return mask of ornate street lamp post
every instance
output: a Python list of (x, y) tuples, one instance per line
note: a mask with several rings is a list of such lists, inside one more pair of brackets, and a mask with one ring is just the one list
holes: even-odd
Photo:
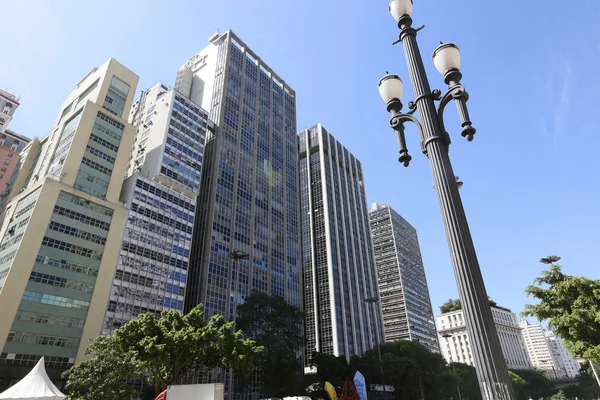
[[(398, 42), (403, 43), (415, 99), (408, 104), (408, 113), (402, 113), (401, 97), (403, 88), (402, 81), (397, 75), (388, 74), (379, 81), (379, 91), (392, 116), (390, 125), (395, 132), (400, 150), (399, 161), (406, 167), (412, 158), (408, 152), (404, 132), (404, 122), (411, 121), (419, 127), (421, 138), (421, 150), (429, 158), (446, 234), (462, 307), (473, 352), (476, 369), (483, 400), (511, 400), (515, 398), (504, 359), (465, 213), (448, 153), (450, 140), (444, 126), (443, 113), (450, 100), (455, 100), (462, 123), (462, 136), (471, 141), (475, 132), (470, 121), (466, 103), (468, 95), (461, 83), (459, 47), (451, 43), (442, 44), (433, 52), (433, 62), (436, 68), (444, 77), (448, 90), (442, 95), (439, 89), (431, 91), (416, 38), (419, 29), (412, 28), (412, 0), (390, 0), (389, 8), (401, 31)], [(417, 110), (420, 118), (413, 116)]]

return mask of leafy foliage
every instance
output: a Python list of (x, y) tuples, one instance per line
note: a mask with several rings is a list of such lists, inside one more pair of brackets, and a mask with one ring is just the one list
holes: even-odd
[(99, 400), (119, 399), (128, 400), (135, 400), (139, 392), (130, 384), (123, 379), (127, 378), (132, 379), (141, 378), (141, 371), (136, 370), (130, 354), (122, 353), (113, 335), (99, 337), (93, 340), (86, 350), (86, 354), (94, 357), (74, 366), (64, 373), (63, 377), (68, 379), (66, 390), (72, 400), (82, 400), (86, 399)]
[[(461, 310), (462, 307), (459, 299), (450, 299), (444, 303), (440, 306), (440, 309), (441, 313), (446, 313)], [(491, 307), (494, 307), (504, 309), (503, 307), (499, 307), (495, 301), (488, 297), (489, 303)]]
[[(200, 372), (220, 366), (237, 369), (248, 375), (253, 370), (256, 357), (262, 350), (253, 340), (244, 339), (242, 331), (234, 332), (234, 323), (225, 321), (222, 315), (213, 316), (207, 323), (204, 317), (204, 309), (202, 305), (198, 305), (185, 316), (173, 310), (163, 311), (158, 319), (151, 313), (140, 314), (137, 319), (129, 322), (110, 335), (94, 339), (86, 351), (92, 358), (73, 367), (64, 374), (68, 378), (67, 391), (73, 399), (85, 399), (98, 400), (112, 398), (130, 398), (130, 387), (124, 381), (143, 377), (154, 386), (156, 393), (162, 392), (168, 385), (190, 383)], [(101, 389), (96, 389), (94, 385), (99, 385)]]
[(383, 383), (395, 386), (394, 399), (448, 399), (456, 395), (456, 384), (459, 380), (454, 372), (448, 368), (444, 359), (440, 354), (433, 353), (419, 343), (410, 341), (397, 341), (384, 343), (379, 345), (381, 352), (384, 374), (383, 378), (380, 371), (377, 350), (369, 350), (363, 358), (363, 363), (372, 366), (363, 372), (368, 383)]
[(440, 312), (442, 313), (446, 313), (460, 310), (461, 308), (461, 304), (459, 299), (450, 299), (444, 303), (440, 306)]
[(560, 390), (549, 398), (552, 400), (567, 400), (567, 398), (563, 390)]
[(510, 370), (509, 373), (513, 383), (513, 387), (515, 391), (516, 398), (519, 400), (526, 400), (530, 398), (535, 398), (548, 397), (553, 394), (554, 390), (553, 385), (544, 374), (536, 370)]
[(582, 277), (563, 274), (561, 265), (551, 265), (550, 270), (545, 271), (526, 289), (526, 293), (539, 301), (539, 304), (527, 304), (522, 316), (534, 316), (540, 321), (549, 320), (551, 326), (556, 327), (556, 333), (565, 340), (565, 344), (573, 354), (600, 363), (600, 280), (594, 280)]
[(300, 374), (302, 367), (299, 353), (304, 343), (302, 332), (303, 314), (298, 308), (291, 305), (281, 296), (271, 295), (254, 290), (244, 299), (244, 303), (238, 307), (238, 317), (236, 321), (237, 326), (265, 349), (257, 360), (257, 366), (261, 373), (263, 386), (261, 393), (267, 397), (283, 397), (289, 395), (296, 395), (301, 385)]

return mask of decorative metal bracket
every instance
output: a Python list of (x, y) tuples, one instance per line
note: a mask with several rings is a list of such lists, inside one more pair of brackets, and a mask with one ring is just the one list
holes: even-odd
[(416, 106), (413, 101), (408, 104), (409, 112), (405, 113), (398, 112), (394, 113), (390, 121), (390, 125), (396, 134), (396, 136), (400, 150), (400, 156), (398, 160), (401, 163), (407, 168), (412, 158), (409, 154), (407, 148), (405, 136), (405, 128), (404, 123), (409, 121), (414, 123), (422, 134), (422, 126), (418, 119), (412, 115), (416, 110)]
[[(440, 101), (437, 112), (439, 124), (447, 139), (448, 146), (450, 143), (450, 138), (445, 128), (443, 114), (446, 106), (453, 100), (456, 102), (462, 125), (462, 130), (461, 135), (471, 142), (476, 131), (476, 130), (472, 125), (466, 104), (469, 98), (469, 96), (462, 84), (458, 83), (449, 87), (446, 93), (442, 96), (437, 98), (434, 94), (434, 99)], [(433, 91), (435, 92), (441, 93), (438, 88)]]

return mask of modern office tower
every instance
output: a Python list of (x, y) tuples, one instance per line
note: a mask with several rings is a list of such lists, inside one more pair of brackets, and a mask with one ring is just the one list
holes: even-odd
[[(15, 112), (19, 105), (19, 98), (7, 92), (0, 90), (0, 196), (8, 194), (8, 185), (19, 159), (19, 154), (25, 146), (31, 140), (8, 129), (8, 124), (13, 118)], [(0, 200), (0, 206), (5, 205)]]
[(108, 334), (143, 312), (153, 312), (158, 314), (167, 308), (183, 312), (185, 287), (191, 246), (194, 217), (207, 129), (214, 130), (214, 125), (208, 121), (208, 113), (175, 90), (162, 83), (158, 83), (142, 94), (132, 107), (129, 120), (138, 129), (120, 200), (125, 203), (129, 213), (102, 333)]
[(14, 178), (3, 226), (0, 231), (0, 318), (0, 378), (4, 387), (21, 378), (44, 356), (47, 370), (51, 378), (60, 379), (60, 373), (82, 359), (88, 340), (100, 334), (128, 212), (119, 197), (135, 132), (126, 119), (132, 103), (138, 77), (115, 60), (111, 59), (102, 66), (91, 71), (79, 82), (66, 99), (53, 129), (44, 139), (31, 141), (23, 150), (18, 173)]
[(550, 378), (575, 378), (579, 373), (580, 367), (578, 363), (564, 346), (562, 339), (556, 336), (552, 330), (543, 328), (541, 324), (531, 324), (526, 321), (521, 321), (520, 324), (527, 351), (534, 367), (543, 371)]
[[(474, 365), (474, 361), (469, 337), (467, 331), (462, 310), (458, 310), (436, 316), (436, 320), (438, 332), (442, 339), (441, 343), (442, 353), (447, 362), (457, 362), (470, 365)], [(508, 309), (497, 307), (491, 307), (503, 354), (508, 368), (513, 369), (531, 369), (532, 367), (521, 332), (521, 328), (517, 319), (516, 314)]]
[(366, 302), (378, 298), (376, 271), (370, 232), (362, 166), (360, 162), (320, 124), (299, 133), (299, 170), (301, 194), (301, 212), (304, 285), (306, 360), (308, 364), (313, 353), (318, 352), (339, 356), (344, 355), (349, 359), (352, 354), (361, 355), (383, 340), (381, 311), (378, 304)]
[[(221, 35), (216, 34), (211, 37), (209, 46), (193, 57), (177, 72), (176, 89), (201, 107), (210, 111), (209, 118), (219, 126), (217, 134), (207, 137), (200, 192), (198, 200), (184, 309), (188, 310), (200, 303), (204, 303), (207, 318), (215, 314), (221, 314), (228, 318), (234, 318), (237, 306), (252, 289), (282, 296), (292, 305), (301, 307), (297, 173), (297, 148), (295, 102), (295, 92), (230, 30)], [(249, 254), (249, 260), (234, 260), (228, 257), (235, 251)]]
[(377, 272), (385, 338), (386, 341), (409, 340), (419, 342), (433, 352), (439, 353), (439, 347), (427, 282), (419, 245), (416, 229), (411, 225), (390, 206), (374, 203), (369, 211), (370, 224), (371, 228)]

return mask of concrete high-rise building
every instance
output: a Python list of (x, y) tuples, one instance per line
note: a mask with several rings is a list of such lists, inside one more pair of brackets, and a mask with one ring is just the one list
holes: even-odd
[(318, 352), (339, 356), (344, 354), (348, 360), (352, 354), (361, 355), (383, 341), (382, 318), (378, 303), (368, 304), (366, 300), (378, 297), (376, 272), (369, 223), (362, 165), (353, 155), (320, 124), (299, 133), (299, 170), (301, 194), (301, 213), (304, 284), (306, 359), (308, 364), (313, 353)]
[[(447, 362), (457, 362), (470, 365), (474, 365), (474, 359), (470, 343), (470, 339), (466, 327), (462, 310), (445, 313), (435, 317), (439, 335), (442, 337), (441, 344), (442, 353)], [(521, 332), (521, 328), (518, 320), (516, 314), (509, 310), (501, 307), (491, 307), (503, 354), (508, 368), (513, 369), (531, 369), (532, 367)]]
[(374, 203), (369, 214), (378, 279), (380, 299), (383, 316), (385, 341), (410, 340), (418, 342), (427, 347), (430, 351), (438, 353), (440, 351), (427, 282), (419, 245), (416, 229), (411, 225), (390, 206)]
[(111, 59), (102, 66), (91, 71), (79, 82), (66, 99), (54, 127), (44, 139), (31, 141), (22, 152), (17, 173), (13, 178), (4, 220), (0, 233), (0, 323), (0, 385), (5, 387), (26, 374), (41, 356), (45, 357), (46, 368), (51, 378), (60, 379), (60, 373), (82, 359), (89, 340), (100, 334), (128, 212), (119, 199), (135, 131), (126, 119), (132, 103), (138, 77), (115, 60)]
[(214, 125), (208, 121), (208, 113), (175, 90), (162, 83), (158, 83), (142, 94), (132, 107), (129, 120), (138, 129), (120, 199), (129, 211), (124, 235), (102, 333), (108, 334), (143, 312), (153, 312), (158, 314), (167, 308), (183, 312), (184, 297), (192, 238), (193, 225), (207, 130), (214, 130)]
[[(296, 112), (295, 92), (244, 43), (231, 30), (225, 33), (212, 35), (208, 46), (189, 60), (177, 73), (176, 89), (209, 112), (210, 119), (218, 125), (218, 133), (207, 138), (200, 191), (198, 200), (186, 294), (185, 308), (189, 309), (200, 303), (204, 304), (207, 317), (220, 313), (229, 319), (235, 316), (237, 304), (253, 289), (281, 296), (294, 306), (301, 307), (301, 283), (299, 253)], [(228, 257), (234, 251), (249, 253), (249, 260), (235, 261)]]
[[(8, 185), (15, 170), (19, 159), (19, 154), (30, 140), (8, 129), (8, 125), (13, 118), (15, 112), (19, 105), (19, 98), (7, 92), (0, 90), (0, 196), (6, 197), (10, 189)], [(0, 200), (0, 213), (6, 204)]]
[(552, 330), (544, 328), (541, 324), (531, 324), (526, 321), (521, 321), (520, 324), (527, 351), (534, 367), (543, 371), (550, 378), (575, 378), (579, 373), (580, 367), (578, 363), (564, 346), (562, 339), (556, 336)]

